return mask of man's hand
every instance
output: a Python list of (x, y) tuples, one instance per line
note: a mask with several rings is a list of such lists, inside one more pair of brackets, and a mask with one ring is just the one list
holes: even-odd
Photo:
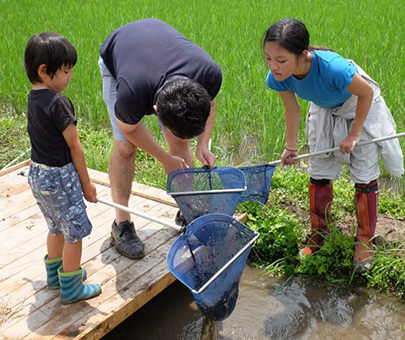
[(167, 154), (168, 155), (167, 160), (164, 161), (166, 162), (162, 162), (162, 164), (167, 175), (171, 173), (171, 172), (179, 169), (183, 169), (188, 168), (188, 166), (184, 160), (184, 159), (180, 157), (174, 156)]
[(202, 147), (204, 146), (197, 145), (196, 150), (196, 155), (197, 159), (201, 162), (203, 166), (208, 166), (211, 168), (213, 167), (216, 161), (216, 157), (215, 156), (207, 147)]

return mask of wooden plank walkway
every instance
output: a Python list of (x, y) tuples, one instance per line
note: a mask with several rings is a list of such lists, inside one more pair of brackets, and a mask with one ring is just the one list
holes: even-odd
[[(140, 260), (131, 260), (119, 254), (112, 245), (110, 237), (111, 225), (114, 215), (114, 209), (102, 204), (93, 204), (86, 202), (88, 208), (87, 212), (93, 224), (93, 232), (83, 240), (82, 266), (87, 270), (89, 283), (98, 283), (102, 285), (102, 294), (96, 298), (65, 306), (61, 305), (57, 291), (47, 289), (45, 281), (46, 275), (42, 259), (46, 251), (47, 226), (31, 193), (26, 177), (18, 175), (21, 171), (28, 172), (28, 161), (0, 173), (0, 339), (99, 339), (171, 284), (175, 279), (166, 268), (166, 255), (169, 248), (178, 235), (175, 230), (136, 216), (132, 216), (138, 235), (145, 244), (146, 256)], [(144, 213), (173, 223), (177, 210), (175, 202), (162, 190), (133, 182), (129, 207)], [(111, 200), (107, 174), (89, 169), (92, 178), (96, 184), (99, 197), (107, 200)]]

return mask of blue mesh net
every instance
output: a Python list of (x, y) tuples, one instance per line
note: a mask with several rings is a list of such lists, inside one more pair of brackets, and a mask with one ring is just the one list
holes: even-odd
[[(235, 306), (238, 294), (239, 281), (247, 260), (252, 245), (258, 234), (249, 229), (246, 225), (224, 214), (209, 214), (196, 219), (187, 227), (186, 232), (173, 243), (167, 255), (167, 266), (173, 275), (190, 289), (200, 310), (211, 319), (218, 321), (223, 320), (231, 314)], [(207, 287), (203, 285), (222, 269), (223, 270)], [(225, 269), (225, 265), (236, 255), (235, 260)], [(241, 254), (237, 255), (242, 250)]]
[(240, 202), (247, 201), (258, 201), (265, 204), (268, 198), (272, 178), (275, 167), (275, 165), (264, 164), (255, 166), (243, 167), (239, 168), (245, 175), (247, 190), (242, 193), (240, 197)]
[(174, 198), (186, 221), (188, 223), (201, 216), (211, 213), (222, 213), (233, 216), (241, 194), (246, 188), (245, 176), (241, 170), (230, 167), (215, 167), (211, 169), (201, 168), (193, 168), (177, 170), (169, 174), (167, 181), (167, 192)]

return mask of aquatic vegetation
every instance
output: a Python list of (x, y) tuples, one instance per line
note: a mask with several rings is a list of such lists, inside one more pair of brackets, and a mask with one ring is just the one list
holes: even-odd
[(402, 243), (396, 246), (390, 245), (377, 248), (373, 267), (370, 272), (365, 273), (365, 279), (366, 277), (368, 287), (378, 288), (405, 299), (405, 244)]
[[(325, 237), (323, 246), (313, 255), (302, 258), (298, 257), (298, 251), (305, 243), (305, 236), (309, 223), (308, 205), (305, 201), (307, 194), (308, 175), (294, 168), (276, 170), (268, 201), (265, 206), (252, 202), (243, 203), (238, 209), (247, 212), (249, 220), (247, 225), (261, 234), (250, 255), (250, 263), (261, 267), (272, 274), (285, 276), (300, 275), (339, 284), (351, 285), (360, 283), (400, 297), (405, 297), (405, 244), (403, 240), (399, 240), (394, 245), (388, 242), (376, 246), (374, 265), (371, 270), (363, 274), (355, 272), (353, 262), (355, 239), (355, 225), (349, 225), (354, 222), (353, 195), (353, 184), (345, 177), (336, 181), (333, 208), (333, 220), (329, 221), (330, 233)], [(381, 192), (382, 202), (379, 213), (383, 213), (392, 216), (403, 213), (403, 200), (400, 194), (395, 194), (391, 192)]]

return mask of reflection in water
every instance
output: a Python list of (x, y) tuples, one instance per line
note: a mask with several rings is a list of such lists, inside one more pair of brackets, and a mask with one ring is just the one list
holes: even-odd
[[(362, 288), (330, 287), (319, 287), (310, 282), (295, 280), (284, 285), (277, 279), (259, 276), (260, 270), (246, 267), (239, 285), (239, 295), (234, 312), (226, 320), (218, 323), (218, 340), (303, 340), (340, 339), (355, 340), (370, 339), (405, 340), (405, 304), (397, 299), (367, 291)], [(200, 340), (203, 327), (203, 319), (188, 289), (176, 282), (172, 287), (149, 303), (126, 322), (105, 337), (105, 340), (131, 339), (154, 340)]]
[(219, 322), (213, 320), (208, 318), (209, 317), (204, 316), (203, 319), (203, 323), (202, 327), (200, 340), (216, 340), (218, 336), (218, 330)]

